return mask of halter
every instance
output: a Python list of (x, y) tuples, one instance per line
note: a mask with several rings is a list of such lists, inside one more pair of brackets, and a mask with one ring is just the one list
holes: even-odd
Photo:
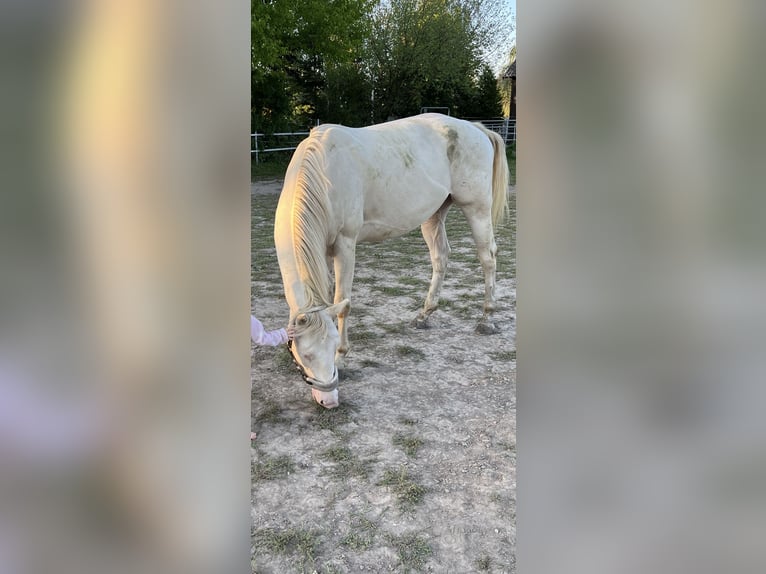
[[(292, 349), (293, 341), (288, 339), (287, 346), (288, 350), (294, 363), (298, 369), (305, 383), (322, 392), (331, 392), (337, 388), (339, 379), (337, 367), (333, 366), (333, 373), (330, 381), (326, 383), (308, 375), (302, 365), (298, 362)], [(307, 309), (302, 313), (305, 314), (325, 310), (329, 305), (321, 305)]]
[(287, 345), (288, 351), (290, 352), (293, 362), (297, 367), (304, 382), (322, 392), (331, 392), (337, 388), (339, 379), (337, 367), (334, 366), (332, 378), (329, 383), (325, 383), (315, 378), (308, 375), (302, 365), (298, 362), (292, 349), (293, 340), (288, 340)]

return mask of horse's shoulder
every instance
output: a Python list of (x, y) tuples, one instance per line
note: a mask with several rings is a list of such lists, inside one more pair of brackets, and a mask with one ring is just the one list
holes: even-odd
[(311, 136), (318, 142), (322, 142), (322, 147), (328, 150), (328, 146), (333, 148), (338, 145), (346, 144), (355, 138), (355, 132), (359, 132), (359, 128), (352, 128), (337, 124), (323, 124), (312, 129)]

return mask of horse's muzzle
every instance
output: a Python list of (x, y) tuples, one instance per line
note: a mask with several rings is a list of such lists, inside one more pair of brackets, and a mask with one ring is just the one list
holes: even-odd
[(324, 382), (308, 375), (304, 368), (297, 360), (292, 350), (292, 341), (288, 339), (287, 346), (292, 358), (293, 362), (298, 369), (304, 381), (318, 391), (325, 393), (331, 393), (337, 390), (339, 379), (337, 367), (333, 366), (333, 374), (329, 382)]

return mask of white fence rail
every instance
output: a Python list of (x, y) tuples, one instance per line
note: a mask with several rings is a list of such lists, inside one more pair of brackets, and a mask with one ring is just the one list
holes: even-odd
[(255, 133), (251, 133), (251, 155), (255, 156), (256, 163), (260, 162), (260, 154), (267, 153), (286, 151), (294, 151), (300, 141), (309, 135), (309, 132), (280, 132), (271, 134)]
[(516, 136), (516, 119), (500, 118), (502, 119), (484, 120), (479, 121), (487, 128), (500, 134), (506, 144), (515, 143), (517, 139)]

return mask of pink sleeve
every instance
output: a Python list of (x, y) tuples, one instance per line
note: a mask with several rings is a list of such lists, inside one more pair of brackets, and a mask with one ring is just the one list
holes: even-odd
[(284, 328), (268, 332), (264, 328), (262, 324), (258, 319), (251, 315), (251, 339), (255, 344), (260, 345), (275, 346), (286, 343), (288, 339), (286, 331)]

